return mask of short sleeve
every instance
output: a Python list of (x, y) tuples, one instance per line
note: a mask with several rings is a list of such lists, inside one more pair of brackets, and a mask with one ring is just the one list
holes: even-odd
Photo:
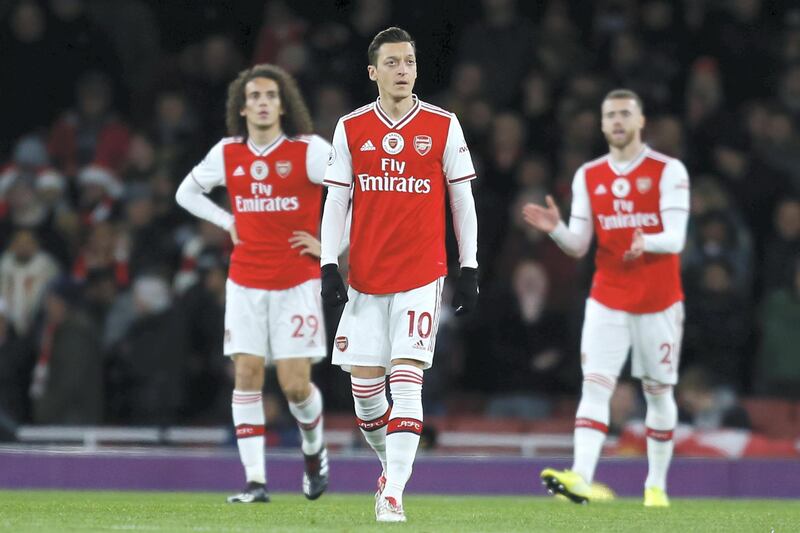
[(206, 193), (216, 187), (225, 185), (225, 171), (223, 151), (223, 141), (221, 141), (213, 146), (203, 160), (195, 166), (189, 174), (192, 178)]
[(467, 144), (460, 124), (456, 116), (452, 114), (443, 156), (443, 169), (446, 177), (449, 184), (452, 184), (470, 180), (475, 178), (476, 174)]
[(325, 170), (323, 183), (329, 186), (350, 187), (352, 184), (352, 160), (347, 140), (344, 122), (340, 119), (335, 129), (333, 137), (333, 142), (327, 158), (327, 167)]
[(322, 184), (327, 166), (327, 162), (331, 151), (331, 145), (321, 137), (317, 135), (311, 135), (306, 155), (306, 169), (309, 181), (315, 184)]
[(660, 184), (660, 211), (675, 209), (689, 211), (690, 205), (690, 187), (688, 171), (682, 162), (677, 159), (671, 159), (666, 165), (663, 172)]

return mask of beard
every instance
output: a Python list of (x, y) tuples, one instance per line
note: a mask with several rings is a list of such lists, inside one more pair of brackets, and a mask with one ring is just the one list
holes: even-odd
[(618, 149), (623, 149), (630, 144), (634, 140), (635, 134), (635, 130), (631, 130), (626, 132), (622, 139), (618, 140), (614, 138), (613, 134), (608, 134), (604, 133), (607, 143), (612, 147)]

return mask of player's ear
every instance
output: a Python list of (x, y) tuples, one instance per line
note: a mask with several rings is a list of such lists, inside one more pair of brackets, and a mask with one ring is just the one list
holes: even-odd
[(373, 81), (377, 81), (377, 71), (376, 67), (371, 64), (367, 66), (369, 79)]

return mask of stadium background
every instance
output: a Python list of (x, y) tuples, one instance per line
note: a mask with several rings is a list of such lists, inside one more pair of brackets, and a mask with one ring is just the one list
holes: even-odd
[[(520, 206), (552, 192), (568, 212), (571, 178), (578, 165), (606, 151), (599, 129), (598, 104), (607, 90), (621, 85), (638, 91), (645, 101), (647, 143), (685, 161), (692, 178), (692, 217), (683, 261), (687, 315), (679, 396), (684, 423), (708, 431), (729, 427), (752, 429), (772, 454), (795, 456), (800, 427), (800, 9), (788, 1), (511, 1), (160, 2), (139, 0), (0, 0), (0, 162), (0, 292), (0, 436), (13, 441), (20, 428), (43, 426), (227, 426), (230, 418), (231, 373), (221, 355), (227, 234), (182, 212), (172, 199), (177, 184), (224, 132), (225, 89), (238, 70), (256, 62), (275, 62), (297, 76), (320, 135), (330, 139), (337, 118), (376, 96), (366, 74), (365, 49), (375, 32), (399, 24), (416, 37), (419, 65), (416, 94), (459, 115), (479, 174), (474, 186), (480, 229), (481, 300), (477, 312), (464, 320), (443, 314), (434, 369), (426, 373), (425, 404), (430, 427), (493, 434), (543, 432), (569, 437), (580, 383), (578, 346), (582, 309), (593, 265), (566, 258), (547, 237), (521, 225)], [(351, 399), (346, 375), (324, 363), (314, 370), (334, 427), (351, 428)], [(642, 453), (629, 421), (642, 418), (639, 388), (624, 379), (614, 401), (612, 428), (617, 436), (631, 426), (629, 453)], [(297, 433), (273, 382), (267, 385), (271, 445), (295, 445)], [(454, 241), (450, 241), (451, 272), (456, 272)]]

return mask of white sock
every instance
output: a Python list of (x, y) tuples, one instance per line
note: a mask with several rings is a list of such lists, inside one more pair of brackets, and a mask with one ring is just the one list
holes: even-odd
[(583, 383), (581, 399), (577, 410), (574, 437), (574, 461), (572, 470), (578, 473), (588, 484), (592, 483), (595, 471), (608, 430), (609, 412), (609, 402), (616, 384), (616, 378), (599, 374), (585, 374)]
[(290, 412), (296, 420), (300, 429), (302, 440), (302, 450), (305, 455), (313, 455), (319, 452), (323, 445), (323, 402), (321, 393), (315, 385), (311, 383), (311, 393), (306, 399), (299, 403), (288, 402)]
[(387, 467), (386, 458), (386, 426), (389, 420), (390, 408), (385, 392), (386, 380), (384, 376), (376, 378), (358, 378), (351, 376), (351, 384), (357, 423), (367, 442), (377, 455), (385, 472)]
[(648, 465), (648, 475), (645, 482), (645, 488), (655, 487), (666, 491), (666, 479), (673, 452), (674, 444), (672, 437), (674, 428), (677, 422), (677, 406), (674, 399), (672, 386), (643, 380), (644, 395), (647, 403), (646, 426)]
[(386, 437), (387, 455), (386, 485), (383, 493), (384, 497), (393, 497), (398, 505), (402, 505), (402, 497), (405, 486), (412, 473), (413, 464), (418, 446), (423, 425), (422, 394), (423, 371), (415, 366), (402, 364), (392, 367), (389, 381), (393, 404)]
[(265, 445), (264, 432), (265, 418), (261, 392), (233, 390), (232, 407), (233, 422), (235, 427), (240, 459), (244, 467), (247, 481), (252, 482), (266, 483), (265, 460)]

